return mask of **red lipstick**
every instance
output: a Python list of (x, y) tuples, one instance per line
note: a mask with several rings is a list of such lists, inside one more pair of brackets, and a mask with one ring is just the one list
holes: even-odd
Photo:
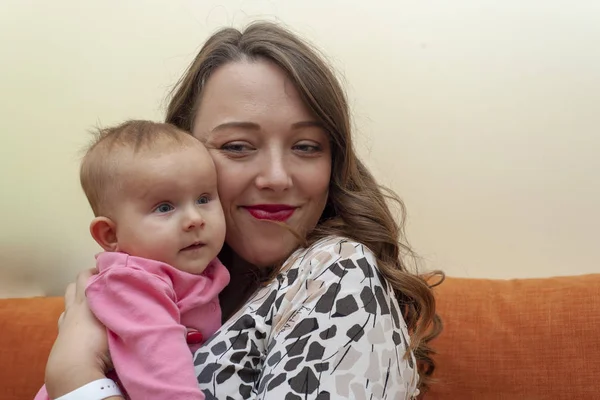
[(283, 222), (287, 220), (292, 216), (295, 211), (297, 207), (289, 205), (281, 204), (257, 204), (259, 205), (247, 206), (243, 207), (255, 218), (261, 220), (267, 220)]

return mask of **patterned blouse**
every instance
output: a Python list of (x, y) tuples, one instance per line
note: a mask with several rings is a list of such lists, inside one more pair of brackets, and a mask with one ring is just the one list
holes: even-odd
[(391, 287), (377, 269), (376, 259), (370, 250), (357, 242), (338, 237), (331, 237), (319, 241), (308, 249), (298, 250), (274, 280), (258, 290), (238, 312), (194, 354), (194, 364), (199, 384), (207, 399), (318, 400), (346, 398), (359, 399), (409, 399), (418, 394), (416, 388), (418, 380), (414, 355), (405, 356), (409, 338), (406, 326)]

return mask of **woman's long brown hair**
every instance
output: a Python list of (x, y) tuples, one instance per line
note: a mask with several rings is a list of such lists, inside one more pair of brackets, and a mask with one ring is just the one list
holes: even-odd
[[(407, 259), (414, 259), (415, 255), (405, 240), (404, 227), (405, 207), (396, 194), (381, 187), (356, 155), (352, 141), (350, 116), (346, 96), (337, 78), (318, 51), (286, 29), (276, 24), (265, 22), (255, 22), (241, 32), (232, 28), (222, 29), (208, 39), (173, 91), (167, 112), (166, 121), (191, 132), (199, 101), (205, 83), (215, 70), (226, 63), (245, 60), (267, 59), (273, 62), (285, 71), (296, 86), (305, 103), (324, 126), (330, 136), (332, 152), (332, 172), (327, 206), (316, 228), (308, 234), (306, 241), (309, 245), (326, 236), (337, 235), (352, 239), (368, 247), (377, 258), (379, 271), (393, 287), (411, 335), (411, 348), (417, 360), (420, 377), (420, 387), (422, 392), (428, 388), (435, 366), (433, 358), (434, 351), (428, 343), (442, 331), (441, 321), (435, 311), (435, 299), (431, 288), (443, 281), (443, 274), (436, 272), (440, 279), (430, 285), (430, 277), (423, 277), (410, 272), (406, 264)], [(390, 208), (390, 201), (398, 205), (401, 217), (399, 222), (395, 219)]]

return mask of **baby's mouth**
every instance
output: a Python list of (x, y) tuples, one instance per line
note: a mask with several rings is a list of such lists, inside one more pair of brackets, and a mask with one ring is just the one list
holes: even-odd
[(205, 244), (201, 242), (195, 242), (190, 245), (181, 249), (181, 251), (191, 251), (199, 249), (205, 246)]

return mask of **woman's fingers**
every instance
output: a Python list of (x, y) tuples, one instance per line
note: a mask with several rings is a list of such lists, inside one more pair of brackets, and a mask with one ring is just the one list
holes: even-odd
[(65, 310), (60, 316), (58, 321), (59, 329), (62, 325), (65, 318), (65, 315), (73, 305), (77, 302), (82, 303), (86, 301), (85, 292), (86, 287), (90, 277), (97, 273), (96, 267), (81, 271), (77, 276), (76, 281), (77, 282), (69, 283), (65, 291), (64, 299), (65, 305)]
[(75, 291), (75, 301), (79, 301), (81, 302), (85, 301), (85, 290), (87, 286), (89, 280), (93, 275), (97, 273), (97, 268), (89, 268), (91, 269), (84, 270), (79, 273), (77, 277)]
[(65, 303), (65, 308), (68, 309), (70, 305), (72, 305), (75, 299), (75, 293), (76, 287), (75, 283), (69, 283), (65, 291), (64, 299)]
[(60, 333), (60, 328), (64, 319), (65, 312), (63, 311), (60, 315), (58, 321), (58, 329)]
[(51, 351), (46, 368), (46, 387), (51, 398), (56, 398), (90, 381), (101, 378), (110, 367), (106, 329), (95, 317), (89, 308), (86, 300), (85, 291), (89, 278), (98, 271), (94, 268), (80, 272), (78, 276), (76, 282), (69, 285), (65, 293), (65, 312), (59, 317), (59, 333)]

